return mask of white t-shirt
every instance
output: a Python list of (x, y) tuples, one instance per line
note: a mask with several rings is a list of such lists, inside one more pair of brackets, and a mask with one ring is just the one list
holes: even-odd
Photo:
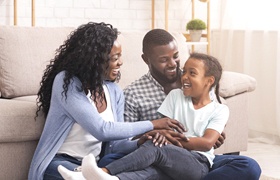
[[(158, 112), (170, 118), (175, 119), (181, 122), (188, 130), (185, 134), (188, 137), (203, 137), (205, 129), (214, 129), (220, 133), (222, 132), (229, 117), (229, 110), (227, 106), (214, 101), (199, 109), (195, 109), (192, 102), (191, 97), (185, 97), (181, 89), (173, 89), (167, 96), (158, 110)], [(214, 156), (214, 148), (207, 152), (196, 151), (206, 156), (212, 167)]]
[[(64, 153), (76, 158), (80, 160), (85, 156), (91, 153), (92, 154), (96, 157), (96, 160), (99, 160), (99, 155), (101, 151), (102, 142), (98, 140), (81, 127), (79, 124), (75, 123), (74, 124), (68, 135), (66, 139), (60, 148), (58, 152), (58, 154)], [(105, 85), (103, 86), (104, 90), (107, 104), (107, 108), (101, 113), (100, 114), (102, 118), (106, 121), (114, 121), (114, 118), (111, 106), (110, 96), (107, 88)], [(90, 91), (87, 96), (92, 105), (95, 106), (94, 101), (90, 98), (91, 94)]]

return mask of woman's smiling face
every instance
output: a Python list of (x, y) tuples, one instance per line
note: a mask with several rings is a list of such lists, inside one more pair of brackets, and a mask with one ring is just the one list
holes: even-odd
[(121, 59), (122, 48), (121, 45), (118, 40), (116, 40), (113, 45), (113, 46), (109, 55), (110, 58), (108, 66), (105, 72), (105, 74), (106, 80), (115, 81), (117, 79), (118, 75), (120, 72), (120, 67), (121, 67), (123, 63)]

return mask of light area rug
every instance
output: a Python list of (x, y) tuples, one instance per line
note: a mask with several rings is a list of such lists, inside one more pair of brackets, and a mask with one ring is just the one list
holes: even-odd
[(280, 180), (280, 178), (277, 178), (269, 177), (265, 175), (261, 175), (260, 180)]
[(244, 155), (250, 157), (256, 160), (259, 164), (262, 170), (262, 174), (260, 178), (260, 180), (280, 180), (280, 145), (267, 144), (258, 142), (250, 142), (249, 140), (247, 151), (242, 152), (239, 154)]

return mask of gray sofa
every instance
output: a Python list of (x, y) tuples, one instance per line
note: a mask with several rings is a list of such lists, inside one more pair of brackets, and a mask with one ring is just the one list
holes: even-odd
[[(22, 27), (0, 26), (0, 161), (0, 179), (7, 179), (12, 180), (27, 179), (28, 170), (35, 149), (44, 125), (45, 118), (40, 114), (36, 120), (34, 119), (36, 110), (36, 96), (41, 78), (44, 70), (50, 59), (54, 57), (55, 51), (73, 29), (68, 27), (51, 28), (43, 27)], [(227, 140), (223, 146), (216, 151), (216, 153), (225, 153), (243, 151), (247, 149), (247, 143), (248, 129), (247, 124), (248, 120), (246, 103), (248, 92), (253, 91), (256, 86), (256, 80), (248, 75), (225, 71), (221, 81), (221, 95), (230, 109), (230, 118), (226, 127)], [(145, 32), (122, 32), (120, 39), (123, 45), (123, 58), (124, 64), (122, 68), (122, 78), (119, 84), (123, 88), (142, 75), (147, 72), (147, 68), (141, 57), (141, 43)], [(182, 65), (188, 56), (188, 46), (183, 35), (179, 33), (172, 33), (178, 42), (181, 57)]]

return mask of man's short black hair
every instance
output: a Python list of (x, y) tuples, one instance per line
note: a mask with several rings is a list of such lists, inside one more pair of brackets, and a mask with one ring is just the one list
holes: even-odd
[(152, 30), (151, 30), (145, 35), (143, 39), (142, 50), (144, 54), (150, 53), (149, 52), (149, 50), (153, 48), (155, 46), (163, 45), (167, 45), (168, 44), (174, 40), (175, 40), (173, 36), (170, 33), (163, 29), (154, 29)]

